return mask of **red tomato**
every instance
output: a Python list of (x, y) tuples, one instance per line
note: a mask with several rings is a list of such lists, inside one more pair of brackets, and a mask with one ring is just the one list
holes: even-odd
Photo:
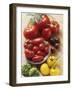
[(40, 49), (36, 46), (34, 46), (33, 49), (34, 53), (35, 53)]
[(25, 37), (25, 38), (29, 39), (33, 39), (37, 37), (38, 37), (38, 27), (36, 23), (35, 25), (30, 26), (32, 27), (25, 28), (27, 29), (23, 31), (25, 32), (23, 33)]
[(49, 52), (49, 47), (45, 47), (45, 53), (48, 54)]
[(28, 49), (32, 50), (33, 46), (32, 44), (28, 44)]
[(44, 50), (45, 48), (45, 47), (44, 43), (40, 43), (42, 44), (39, 44), (39, 48), (40, 50)]
[(39, 51), (35, 54), (42, 56), (45, 56), (45, 53), (41, 51)]
[(43, 56), (35, 55), (32, 59), (33, 62), (37, 62), (42, 61), (44, 57)]
[(52, 21), (50, 25), (50, 27), (52, 31), (52, 33), (57, 34), (58, 34), (60, 30), (60, 26), (59, 26), (58, 22), (54, 21)]
[(51, 37), (52, 33), (50, 28), (45, 28), (44, 30), (43, 28), (42, 35), (45, 40), (47, 40)]
[(25, 43), (24, 46), (24, 48), (32, 50), (33, 46), (34, 45), (30, 44)]
[(43, 43), (44, 39), (42, 37), (38, 37), (40, 38), (33, 39), (32, 44), (35, 45), (40, 45), (38, 44)]
[(40, 28), (41, 29), (45, 28), (48, 23), (49, 25), (50, 21), (50, 20), (48, 16), (44, 14), (41, 16), (41, 19), (38, 23), (38, 24)]
[(28, 49), (25, 49), (25, 54), (28, 59), (30, 59), (34, 56), (34, 52)]

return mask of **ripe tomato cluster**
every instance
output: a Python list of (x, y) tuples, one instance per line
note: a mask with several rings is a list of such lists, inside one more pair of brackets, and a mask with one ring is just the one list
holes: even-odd
[(38, 62), (42, 60), (43, 60), (44, 57), (48, 54), (49, 50), (49, 45), (44, 43), (44, 39), (41, 37), (39, 37), (32, 40), (29, 40), (29, 39), (25, 42), (24, 46), (25, 50), (25, 54), (28, 59), (33, 61), (34, 62)]
[(51, 46), (57, 49), (59, 48), (60, 42), (59, 38), (57, 36), (60, 32), (60, 26), (58, 22), (53, 20), (52, 22), (49, 17), (45, 14), (43, 14), (39, 20), (35, 20), (34, 24), (29, 25), (26, 29), (25, 27), (23, 34), (26, 39), (25, 43), (24, 44), (25, 52), (24, 52), (26, 57), (30, 60), (34, 62), (39, 62), (43, 60), (45, 56), (49, 53), (50, 46)]

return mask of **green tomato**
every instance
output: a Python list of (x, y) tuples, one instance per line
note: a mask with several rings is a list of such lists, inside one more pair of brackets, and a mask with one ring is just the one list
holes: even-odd
[(25, 76), (29, 76), (29, 70), (31, 69), (31, 65), (30, 64), (26, 64), (24, 65), (23, 65), (21, 69), (22, 69), (22, 75)]
[(31, 68), (29, 72), (29, 76), (39, 76), (40, 74), (37, 68), (33, 67), (34, 68)]

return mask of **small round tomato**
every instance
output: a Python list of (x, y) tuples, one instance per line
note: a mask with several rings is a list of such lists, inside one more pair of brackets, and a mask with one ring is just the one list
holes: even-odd
[(50, 20), (48, 16), (44, 14), (40, 16), (42, 17), (41, 18), (39, 22), (38, 23), (38, 24), (40, 28), (41, 29), (45, 28), (48, 23), (49, 25), (50, 21)]
[(34, 46), (33, 49), (34, 53), (35, 53), (39, 50), (38, 46)]
[(29, 59), (30, 59), (34, 56), (34, 52), (28, 49), (25, 49), (25, 56)]
[(39, 44), (39, 49), (43, 51), (44, 51), (45, 47), (45, 45), (46, 44), (43, 43)]
[(29, 39), (33, 39), (37, 37), (38, 37), (38, 28), (37, 24), (33, 25), (32, 26), (25, 29), (23, 35), (24, 33), (25, 38)]
[(44, 28), (42, 32), (42, 37), (46, 40), (47, 40), (51, 37), (52, 33), (50, 28)]

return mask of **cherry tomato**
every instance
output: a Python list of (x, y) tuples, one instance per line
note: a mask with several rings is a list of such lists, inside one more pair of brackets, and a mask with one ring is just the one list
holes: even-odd
[(38, 27), (36, 23), (35, 25), (30, 26), (32, 27), (25, 28), (27, 29), (23, 31), (25, 32), (23, 33), (25, 37), (25, 38), (29, 39), (33, 39), (37, 37), (38, 35)]
[(32, 59), (33, 62), (37, 62), (42, 61), (44, 57), (43, 56), (35, 55)]
[(49, 52), (49, 47), (45, 47), (45, 53), (48, 54)]
[(39, 51), (35, 54), (42, 56), (45, 56), (45, 53), (41, 51)]
[(25, 49), (25, 56), (29, 59), (30, 59), (34, 56), (34, 52), (28, 49)]
[(51, 37), (52, 33), (50, 28), (45, 28), (44, 30), (43, 28), (42, 35), (45, 40), (47, 40)]
[(42, 44), (39, 44), (39, 49), (43, 51), (44, 51), (45, 47), (44, 43), (40, 43)]
[(39, 22), (38, 23), (38, 24), (40, 28), (41, 29), (45, 28), (48, 23), (49, 25), (50, 21), (50, 20), (48, 16), (44, 14), (40, 16), (42, 17), (41, 18)]
[(34, 53), (35, 53), (39, 50), (38, 46), (34, 46), (33, 49)]
[(33, 39), (32, 44), (35, 45), (40, 45), (38, 44), (43, 43), (44, 39), (40, 37), (39, 38)]

